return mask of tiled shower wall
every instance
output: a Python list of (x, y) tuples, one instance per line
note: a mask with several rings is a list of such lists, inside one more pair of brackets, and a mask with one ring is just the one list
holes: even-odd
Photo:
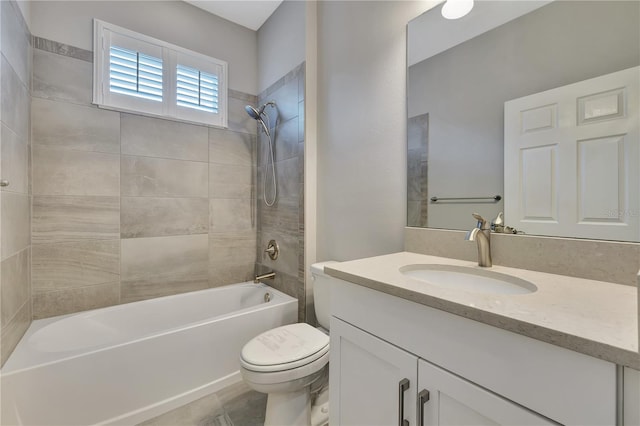
[(255, 96), (229, 91), (229, 130), (220, 129), (100, 109), (92, 105), (92, 52), (37, 38), (33, 41), (32, 141), (33, 145), (33, 207), (32, 230), (33, 256), (33, 318), (40, 318), (250, 280), (254, 275), (256, 243), (255, 177), (256, 125), (245, 113), (243, 105), (257, 101)]
[(1, 355), (0, 366), (4, 363), (31, 322), (31, 294), (30, 261), (31, 256), (30, 223), (31, 187), (29, 168), (30, 137), (29, 126), (31, 56), (30, 33), (17, 4), (12, 1), (0, 1), (1, 46), (0, 82), (1, 88), (0, 115), (1, 127), (0, 178), (8, 181), (9, 185), (0, 189), (0, 214), (1, 242), (0, 246), (1, 334), (0, 341)]
[[(314, 323), (315, 319), (305, 317), (304, 250), (304, 91), (305, 64), (301, 63), (258, 96), (260, 106), (267, 101), (274, 101), (277, 106), (276, 110), (269, 107), (265, 110), (269, 115), (272, 127), (275, 127), (274, 155), (277, 185), (277, 200), (271, 208), (264, 203), (262, 186), (265, 179), (267, 184), (267, 198), (271, 198), (271, 169), (269, 165), (269, 140), (263, 132), (259, 133), (258, 156), (258, 184), (256, 188), (258, 221), (257, 269), (261, 273), (272, 270), (276, 272), (276, 277), (271, 285), (298, 299), (299, 303), (299, 320)], [(264, 252), (270, 239), (276, 240), (280, 249), (280, 255), (274, 262)]]

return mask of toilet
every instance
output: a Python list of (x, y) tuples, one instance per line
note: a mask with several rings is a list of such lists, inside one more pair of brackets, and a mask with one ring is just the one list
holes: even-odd
[(255, 337), (242, 348), (240, 359), (242, 377), (247, 385), (256, 391), (268, 394), (265, 418), (265, 426), (322, 426), (328, 424), (328, 381), (330, 300), (329, 295), (331, 277), (324, 274), (324, 266), (333, 262), (322, 262), (311, 265), (313, 281), (314, 306), (319, 328), (303, 323), (290, 324), (269, 330)]

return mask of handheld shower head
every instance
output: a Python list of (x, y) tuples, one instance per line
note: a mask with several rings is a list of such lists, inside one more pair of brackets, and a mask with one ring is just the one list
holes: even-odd
[(259, 112), (255, 107), (246, 104), (245, 109), (248, 115), (252, 118), (256, 120), (260, 120), (261, 119), (261, 115), (264, 109), (264, 107), (262, 107)]
[(271, 135), (270, 134), (269, 130), (262, 118), (262, 116), (267, 105), (275, 106), (275, 101), (270, 101), (257, 108), (250, 105), (245, 105), (245, 110), (250, 117), (258, 121), (262, 126), (262, 128), (267, 136)]
[[(250, 117), (259, 122), (269, 142), (269, 156), (271, 168), (272, 186), (273, 190), (272, 199), (268, 201), (266, 193), (266, 178), (263, 182), (263, 196), (265, 204), (270, 207), (274, 205), (277, 195), (277, 184), (274, 159), (274, 144), (269, 129), (270, 125), (270, 116), (264, 112), (267, 106), (276, 107), (275, 101), (270, 101), (257, 108), (251, 105), (246, 105), (245, 110)], [(274, 139), (275, 137), (275, 128), (277, 125), (277, 109), (276, 111), (276, 119), (274, 127)], [(269, 125), (265, 124), (263, 117), (266, 118), (266, 121)]]

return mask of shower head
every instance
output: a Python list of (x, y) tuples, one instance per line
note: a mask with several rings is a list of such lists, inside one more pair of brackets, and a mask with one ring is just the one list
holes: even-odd
[(250, 105), (245, 105), (245, 110), (250, 117), (258, 121), (262, 126), (262, 128), (267, 136), (271, 135), (270, 134), (269, 130), (261, 116), (264, 115), (264, 111), (267, 105), (275, 106), (275, 101), (270, 101), (257, 108)]
[(259, 120), (264, 113), (265, 108), (268, 106), (275, 106), (275, 102), (274, 101), (270, 101), (257, 108), (250, 105), (245, 105), (245, 109), (249, 116), (256, 120)]
[(250, 105), (245, 105), (245, 109), (249, 116), (256, 120), (260, 120), (262, 118), (260, 117), (264, 110), (264, 106), (258, 111), (256, 108)]

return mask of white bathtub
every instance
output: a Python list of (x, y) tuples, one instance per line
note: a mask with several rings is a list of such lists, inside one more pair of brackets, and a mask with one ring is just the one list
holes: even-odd
[[(240, 380), (238, 357), (242, 346), (255, 335), (274, 327), (297, 321), (297, 300), (263, 284), (257, 285), (249, 282), (217, 288), (121, 305), (69, 315), (34, 321), (0, 372), (2, 407), (1, 425), (57, 425), (136, 424), (223, 388)], [(270, 293), (271, 300), (265, 304), (265, 293)]]

